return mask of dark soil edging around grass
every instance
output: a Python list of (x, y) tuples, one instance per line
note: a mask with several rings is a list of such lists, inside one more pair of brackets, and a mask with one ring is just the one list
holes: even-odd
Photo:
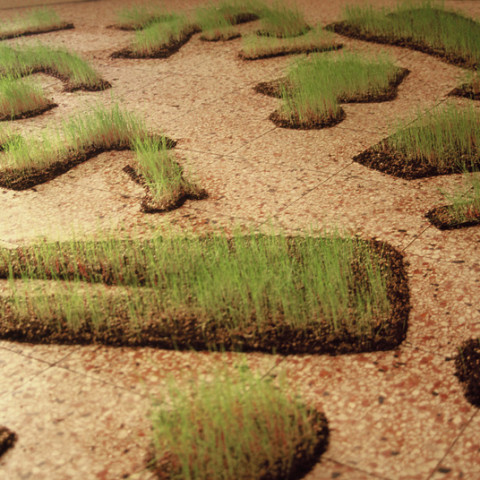
[[(126, 142), (108, 149), (100, 147), (92, 146), (87, 148), (81, 153), (72, 151), (69, 155), (62, 160), (57, 161), (43, 168), (31, 169), (28, 171), (20, 172), (15, 169), (5, 169), (0, 172), (0, 187), (18, 191), (25, 190), (49, 181), (65, 173), (80, 164), (102, 153), (109, 151), (115, 151), (130, 150), (130, 142)], [(167, 138), (166, 141), (167, 148), (172, 148), (176, 145), (175, 141)]]
[[(320, 458), (327, 449), (329, 442), (329, 429), (327, 419), (323, 413), (312, 407), (310, 407), (308, 412), (311, 417), (311, 422), (315, 429), (316, 433), (316, 443), (312, 452), (308, 452), (304, 444), (300, 443), (296, 446), (295, 451), (292, 457), (292, 464), (288, 476), (284, 476), (280, 477), (274, 473), (275, 468), (270, 465), (265, 465), (264, 469), (255, 476), (253, 480), (298, 480), (304, 477), (320, 460)], [(167, 480), (179, 472), (175, 470), (175, 462), (171, 452), (165, 452), (161, 458), (155, 458), (155, 454), (152, 447), (152, 451), (147, 459), (147, 463), (151, 465), (151, 469), (159, 480)]]
[(199, 28), (192, 28), (184, 34), (184, 35), (179, 41), (172, 40), (167, 44), (160, 46), (153, 52), (146, 54), (135, 52), (128, 47), (112, 53), (109, 58), (115, 59), (117, 58), (124, 59), (163, 59), (169, 57), (175, 53), (184, 45), (189, 41), (194, 34), (199, 33)]
[(461, 86), (454, 89), (450, 92), (449, 92), (448, 96), (455, 96), (462, 97), (474, 100), (480, 100), (480, 91), (474, 90), (473, 85), (471, 84), (465, 83), (467, 84), (462, 84)]
[(225, 42), (236, 39), (240, 38), (242, 36), (240, 32), (231, 32), (231, 34), (226, 36), (225, 35), (221, 35), (213, 38), (208, 38), (203, 35), (200, 36), (200, 40), (206, 42), (214, 42), (212, 43), (221, 42)]
[(353, 161), (361, 164), (371, 169), (376, 170), (389, 175), (410, 180), (435, 176), (462, 173), (465, 169), (468, 171), (474, 171), (480, 164), (480, 158), (475, 158), (459, 155), (454, 163), (443, 168), (438, 166), (413, 160), (394, 150), (386, 143), (388, 139), (384, 140), (353, 157)]
[(42, 114), (54, 108), (58, 107), (58, 104), (54, 103), (48, 103), (42, 107), (27, 111), (21, 113), (17, 115), (8, 115), (0, 116), (0, 121), (8, 121), (24, 119), (31, 118)]
[[(346, 118), (346, 114), (344, 110), (340, 108), (337, 116), (326, 119), (311, 120), (306, 122), (301, 120), (298, 117), (286, 118), (279, 109), (273, 113), (268, 117), (275, 125), (282, 128), (299, 129), (320, 129), (332, 127), (340, 123)], [(408, 69), (400, 68), (390, 82), (386, 90), (376, 95), (368, 94), (361, 94), (350, 97), (338, 97), (338, 103), (371, 103), (391, 101), (396, 98), (398, 91), (398, 87), (403, 80), (410, 72)], [(255, 91), (272, 97), (281, 98), (281, 91), (282, 79), (269, 82), (264, 82), (257, 84), (254, 88)]]
[(279, 49), (273, 52), (251, 57), (247, 56), (241, 51), (238, 55), (239, 58), (246, 61), (253, 61), (262, 59), (278, 57), (297, 54), (308, 54), (316, 52), (320, 52), (335, 51), (343, 48), (343, 44), (339, 43), (339, 44), (332, 45), (321, 48), (317, 47), (310, 47), (296, 48), (288, 49), (287, 47)]
[(180, 207), (188, 200), (201, 200), (208, 197), (206, 190), (202, 189), (196, 194), (193, 194), (184, 190), (178, 192), (176, 196), (167, 201), (161, 202), (155, 200), (152, 195), (150, 189), (141, 175), (137, 172), (135, 168), (130, 165), (128, 165), (122, 169), (134, 181), (140, 185), (143, 186), (146, 191), (145, 196), (141, 202), (141, 211), (144, 213), (161, 213), (173, 210)]
[(413, 39), (398, 39), (391, 37), (379, 35), (369, 34), (361, 32), (358, 28), (343, 21), (341, 22), (335, 22), (326, 26), (325, 29), (350, 38), (377, 43), (407, 48), (431, 55), (453, 65), (473, 69), (477, 67), (476, 63), (473, 63), (469, 60), (454, 54), (449, 53), (442, 49), (436, 49), (424, 44), (415, 42)]
[(455, 358), (456, 375), (464, 387), (465, 396), (470, 403), (475, 406), (480, 408), (480, 339), (470, 339), (462, 344), (456, 357)]
[(6, 428), (7, 427), (0, 426), (0, 458), (8, 449), (12, 448), (15, 443), (17, 439), (17, 435), (13, 432)]
[(462, 222), (455, 220), (451, 215), (449, 206), (445, 205), (445, 206), (436, 207), (428, 212), (425, 216), (435, 227), (441, 230), (449, 230), (465, 228), (480, 225), (480, 215), (476, 218), (472, 217), (471, 220), (467, 220)]
[(272, 33), (265, 30), (258, 30), (254, 33), (258, 36), (269, 37), (274, 37), (278, 38), (283, 39), (293, 38), (301, 36), (305, 34), (309, 31), (312, 30), (312, 27), (306, 24), (304, 26), (304, 30), (298, 32), (298, 33), (291, 35), (285, 35)]
[(27, 29), (22, 31), (14, 32), (6, 34), (0, 34), (0, 41), (25, 36), (30, 36), (47, 33), (55, 32), (63, 30), (67, 30), (75, 28), (73, 23), (62, 22), (63, 23), (43, 29), (39, 28), (40, 29)]
[[(390, 350), (396, 348), (406, 337), (409, 313), (411, 307), (408, 281), (403, 254), (387, 243), (371, 240), (370, 244), (381, 260), (384, 268), (388, 270), (387, 285), (387, 295), (391, 308), (391, 317), (386, 321), (379, 321), (378, 325), (373, 326), (369, 333), (361, 334), (352, 333), (348, 326), (340, 325), (338, 331), (334, 331), (327, 324), (312, 323), (299, 329), (281, 320), (272, 320), (260, 326), (254, 319), (246, 328), (233, 330), (218, 325), (214, 320), (200, 320), (192, 314), (186, 314), (182, 317), (171, 318), (159, 311), (157, 316), (148, 318), (133, 331), (128, 325), (128, 320), (120, 314), (109, 320), (109, 325), (96, 328), (86, 319), (85, 324), (76, 331), (69, 330), (65, 320), (60, 317), (48, 325), (35, 318), (20, 320), (14, 315), (6, 312), (0, 320), (0, 338), (8, 340), (36, 343), (85, 344), (98, 343), (115, 346), (128, 346), (133, 347), (148, 346), (156, 348), (174, 349), (257, 351), (284, 354), (340, 354)], [(363, 282), (363, 274), (357, 267), (357, 283)]]

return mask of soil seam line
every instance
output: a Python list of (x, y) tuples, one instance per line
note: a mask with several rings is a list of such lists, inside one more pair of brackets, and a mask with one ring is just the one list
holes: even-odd
[(373, 478), (379, 480), (392, 480), (392, 478), (391, 477), (387, 477), (381, 476), (363, 469), (354, 466), (354, 465), (336, 460), (332, 457), (328, 456), (324, 454), (321, 459), (320, 464), (323, 459), (328, 460), (339, 465), (343, 466), (368, 475)]

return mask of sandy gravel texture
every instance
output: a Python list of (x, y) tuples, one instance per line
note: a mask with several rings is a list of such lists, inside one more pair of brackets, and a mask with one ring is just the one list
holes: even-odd
[[(423, 215), (444, 200), (440, 191), (461, 186), (461, 175), (407, 181), (391, 177), (352, 162), (352, 157), (390, 134), (399, 120), (409, 119), (421, 110), (431, 110), (446, 102), (448, 92), (460, 83), (465, 72), (426, 55), (397, 47), (382, 46), (338, 37), (347, 47), (359, 51), (388, 51), (400, 66), (410, 70), (395, 101), (376, 104), (345, 104), (346, 119), (336, 127), (315, 131), (296, 131), (274, 127), (267, 116), (278, 107), (278, 100), (253, 93), (254, 84), (281, 77), (293, 59), (285, 57), (246, 63), (237, 58), (242, 40), (220, 43), (204, 43), (197, 36), (167, 60), (111, 60), (110, 53), (128, 45), (133, 33), (105, 28), (115, 22), (114, 10), (135, 2), (101, 0), (59, 4), (54, 7), (65, 20), (75, 23), (75, 29), (16, 40), (9, 43), (42, 43), (74, 49), (93, 64), (114, 87), (107, 91), (64, 93), (62, 82), (45, 75), (37, 75), (48, 94), (60, 106), (39, 117), (11, 122), (18, 133), (37, 134), (98, 102), (109, 104), (116, 102), (144, 116), (153, 133), (164, 133), (178, 141), (176, 152), (182, 166), (210, 193), (207, 200), (189, 201), (177, 211), (151, 216), (139, 212), (143, 190), (121, 170), (132, 158), (129, 152), (108, 152), (94, 158), (50, 182), (22, 192), (0, 189), (0, 245), (6, 247), (28, 244), (38, 238), (63, 239), (107, 232), (149, 236), (158, 228), (204, 231), (242, 227), (269, 231), (280, 228), (289, 233), (336, 228), (386, 241), (406, 253), (412, 304), (407, 339), (397, 351), (333, 357), (221, 354), (119, 348), (31, 345), (0, 341), (0, 423), (18, 433), (18, 442), (0, 461), (0, 479), (151, 479), (145, 464), (150, 440), (148, 417), (152, 396), (164, 394), (167, 375), (185, 378), (190, 374), (207, 375), (213, 367), (245, 358), (250, 366), (267, 375), (285, 370), (293, 388), (325, 411), (331, 427), (330, 446), (307, 480), (385, 480), (480, 479), (480, 413), (464, 399), (451, 359), (462, 341), (480, 334), (480, 227), (442, 232), (433, 228)], [(344, 1), (333, 2), (300, 0), (298, 4), (311, 23), (338, 21)], [(455, 0), (446, 3), (478, 18), (480, 2)], [(168, 1), (164, 3), (191, 10), (199, 1)], [(23, 0), (14, 5), (49, 3)], [(23, 12), (19, 8), (6, 11), (5, 16)], [(12, 7), (12, 2), (0, 1), (0, 8)], [(376, 5), (395, 4), (390, 1), (375, 1)], [(244, 25), (244, 32), (256, 26)]]

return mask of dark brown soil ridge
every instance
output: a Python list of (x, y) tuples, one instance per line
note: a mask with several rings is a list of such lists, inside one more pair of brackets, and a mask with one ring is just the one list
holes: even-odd
[[(287, 118), (278, 110), (272, 113), (269, 118), (275, 125), (282, 128), (301, 129), (319, 129), (332, 127), (343, 121), (346, 117), (344, 110), (340, 108), (337, 116), (332, 116), (328, 118), (312, 119), (305, 121), (296, 116), (292, 118)], [(337, 98), (338, 103), (371, 103), (384, 102), (393, 100), (397, 97), (399, 85), (410, 72), (408, 69), (399, 68), (385, 91), (374, 94), (369, 93), (350, 96), (341, 96)], [(263, 82), (258, 84), (253, 88), (256, 92), (279, 98), (282, 96), (282, 79), (278, 79), (270, 82)]]
[(0, 116), (0, 121), (8, 121), (24, 119), (31, 118), (42, 114), (54, 108), (58, 107), (58, 104), (52, 102), (47, 104), (40, 108), (32, 109), (34, 110), (25, 111), (19, 114), (15, 115), (8, 115)]
[(150, 53), (143, 54), (138, 52), (135, 52), (129, 47), (122, 49), (111, 54), (109, 58), (138, 59), (161, 59), (167, 58), (175, 53), (184, 45), (189, 41), (194, 34), (199, 33), (198, 27), (193, 26), (185, 32), (181, 39), (177, 40), (172, 40), (168, 43), (158, 47), (156, 50)]
[(455, 364), (456, 370), (455, 374), (463, 385), (466, 399), (473, 405), (480, 408), (480, 339), (470, 339), (462, 344), (456, 357), (455, 358)]
[(448, 165), (443, 166), (424, 163), (418, 160), (412, 159), (392, 149), (388, 144), (388, 137), (377, 144), (367, 149), (361, 153), (353, 157), (353, 161), (361, 164), (371, 169), (379, 171), (383, 173), (408, 180), (458, 173), (462, 173), (465, 169), (468, 171), (475, 171), (480, 164), (480, 158), (466, 155), (458, 155), (453, 163)]
[(297, 54), (308, 54), (316, 52), (320, 52), (335, 51), (343, 48), (343, 44), (339, 43), (339, 44), (332, 45), (323, 47), (322, 48), (309, 46), (289, 49), (287, 47), (279, 49), (269, 53), (267, 53), (253, 57), (246, 56), (242, 51), (238, 54), (239, 58), (246, 61), (253, 61), (262, 59), (278, 57)]
[(304, 29), (292, 35), (284, 35), (280, 33), (278, 34), (273, 33), (266, 30), (258, 30), (255, 32), (257, 36), (263, 36), (281, 38), (293, 38), (298, 37), (303, 35), (312, 29), (312, 27), (305, 23), (304, 28)]
[(230, 34), (226, 35), (221, 34), (221, 35), (212, 38), (208, 38), (203, 35), (203, 33), (200, 37), (200, 40), (206, 42), (214, 42), (212, 43), (221, 42), (225, 42), (236, 39), (241, 37), (241, 33), (239, 32), (231, 32)]
[[(295, 452), (292, 457), (292, 464), (288, 475), (280, 477), (275, 466), (267, 465), (254, 478), (254, 480), (298, 480), (304, 477), (318, 462), (323, 453), (327, 450), (329, 442), (329, 431), (328, 422), (323, 412), (318, 411), (316, 408), (309, 407), (308, 412), (316, 434), (316, 441), (313, 452), (309, 452), (305, 445), (300, 441), (295, 448)], [(156, 459), (153, 450), (149, 460), (149, 464), (153, 465), (152, 470), (159, 480), (169, 480), (174, 474), (178, 478), (178, 471), (175, 471), (175, 462), (171, 452), (166, 452), (160, 459)]]
[[(32, 168), (27, 171), (20, 172), (16, 169), (11, 169), (5, 168), (0, 171), (0, 187), (18, 191), (25, 190), (49, 181), (65, 173), (80, 164), (102, 153), (109, 151), (120, 151), (130, 149), (130, 142), (124, 142), (109, 148), (100, 147), (93, 145), (86, 147), (82, 152), (72, 151), (68, 153), (66, 157), (42, 168)], [(173, 148), (177, 142), (167, 138), (166, 141), (167, 148)]]
[(131, 179), (140, 185), (143, 186), (146, 192), (144, 197), (141, 202), (141, 211), (144, 213), (161, 213), (173, 210), (183, 205), (188, 200), (201, 200), (207, 198), (208, 194), (206, 190), (202, 189), (194, 193), (187, 191), (183, 189), (178, 192), (176, 196), (164, 201), (159, 201), (154, 199), (151, 192), (142, 175), (139, 174), (134, 167), (128, 165), (122, 170), (129, 175)]
[(448, 205), (443, 205), (430, 210), (425, 216), (435, 227), (441, 230), (449, 230), (465, 228), (480, 225), (480, 211), (477, 216), (473, 216), (469, 219), (464, 221), (459, 221), (454, 218), (450, 212), (450, 209)]
[(35, 29), (27, 29), (15, 32), (2, 34), (0, 32), (0, 41), (10, 39), (16, 38), (24, 36), (29, 36), (41, 34), (54, 32), (62, 30), (74, 29), (75, 28), (73, 23), (62, 22), (60, 24), (43, 29), (39, 28)]
[(0, 426), (0, 458), (8, 449), (12, 448), (15, 443), (17, 439), (17, 435), (13, 432), (6, 428), (7, 427)]
[[(301, 328), (297, 328), (281, 320), (271, 320), (260, 326), (253, 318), (248, 327), (234, 330), (221, 326), (214, 320), (200, 320), (192, 314), (186, 314), (182, 317), (173, 318), (162, 312), (151, 316), (136, 327), (135, 331), (128, 325), (127, 312), (121, 313), (109, 319), (109, 325), (96, 327), (88, 318), (80, 328), (73, 332), (67, 326), (65, 319), (59, 318), (48, 324), (33, 318), (22, 320), (8, 311), (8, 305), (0, 321), (0, 337), (7, 340), (36, 343), (59, 344), (85, 344), (98, 343), (115, 346), (125, 346), (136, 347), (145, 346), (168, 349), (223, 350), (272, 352), (286, 355), (291, 354), (340, 354), (390, 350), (399, 346), (406, 336), (410, 307), (410, 296), (406, 269), (402, 253), (387, 243), (371, 240), (370, 244), (379, 255), (384, 268), (388, 270), (387, 283), (387, 296), (391, 306), (391, 317), (374, 325), (369, 333), (353, 333), (348, 325), (341, 325), (336, 332), (326, 324), (312, 323)], [(358, 283), (363, 281), (363, 274), (359, 273)]]
[(465, 83), (456, 88), (449, 92), (448, 96), (455, 96), (462, 97), (474, 100), (480, 100), (480, 91), (476, 88), (470, 83)]
[(418, 51), (439, 58), (447, 63), (457, 66), (473, 69), (477, 67), (477, 63), (462, 57), (448, 52), (443, 49), (437, 49), (424, 44), (417, 42), (410, 38), (404, 38), (400, 39), (387, 36), (364, 33), (359, 28), (344, 21), (331, 23), (324, 28), (328, 30), (344, 36), (360, 40), (389, 45), (403, 47)]

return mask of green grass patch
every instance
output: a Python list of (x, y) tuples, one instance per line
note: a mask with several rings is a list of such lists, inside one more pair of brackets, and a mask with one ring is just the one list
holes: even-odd
[(21, 46), (13, 47), (5, 44), (0, 46), (0, 76), (24, 76), (41, 72), (57, 77), (66, 83), (66, 90), (71, 91), (80, 89), (87, 90), (102, 90), (110, 86), (107, 81), (102, 80), (92, 67), (85, 61), (77, 55), (64, 49), (58, 49), (40, 45), (32, 46)]
[(22, 15), (18, 16), (9, 21), (0, 23), (0, 40), (26, 35), (30, 35), (37, 34), (64, 29), (73, 28), (73, 24), (63, 21), (54, 10), (47, 8), (41, 8), (37, 9), (31, 10)]
[(260, 18), (260, 28), (257, 34), (265, 36), (271, 36), (283, 38), (297, 36), (305, 34), (310, 28), (306, 21), (302, 12), (296, 7), (287, 6), (285, 2), (276, 0), (271, 6), (265, 6), (261, 9)]
[[(328, 426), (324, 415), (303, 402), (288, 386), (283, 375), (273, 383), (272, 378), (262, 378), (244, 366), (240, 366), (237, 373), (228, 372), (224, 369), (216, 370), (209, 381), (195, 379), (193, 392), (179, 382), (169, 382), (168, 397), (155, 407), (151, 415), (154, 451), (153, 468), (163, 478), (183, 480), (192, 479), (288, 479), (301, 478), (318, 460), (328, 444)], [(164, 406), (167, 400), (169, 404), (168, 409)]]
[(384, 8), (379, 10), (371, 6), (349, 6), (345, 8), (342, 21), (327, 27), (339, 33), (362, 39), (391, 44), (405, 46), (441, 57), (448, 62), (472, 68), (479, 65), (480, 57), (480, 24), (472, 19), (458, 12), (447, 9), (440, 3), (427, 1), (414, 5), (410, 2), (403, 2), (393, 9)]
[(277, 92), (282, 98), (282, 107), (270, 117), (277, 125), (288, 128), (321, 128), (334, 125), (344, 118), (344, 113), (339, 104), (343, 102), (359, 102), (388, 100), (394, 98), (396, 94), (395, 87), (405, 75), (405, 71), (395, 66), (388, 55), (379, 55), (374, 58), (349, 52), (345, 52), (337, 56), (319, 55), (314, 55), (296, 62), (288, 73), (286, 78), (278, 84)]
[(55, 106), (45, 95), (41, 88), (28, 79), (22, 79), (17, 77), (7, 76), (5, 77), (0, 77), (0, 120), (10, 120), (37, 115)]
[(159, 5), (152, 5), (134, 5), (130, 7), (124, 7), (116, 12), (116, 22), (115, 27), (124, 30), (140, 30), (156, 22), (161, 22), (170, 19), (172, 15), (165, 10), (165, 8)]
[(303, 35), (292, 37), (279, 38), (275, 36), (261, 36), (254, 34), (243, 36), (242, 43), (242, 49), (240, 53), (240, 57), (247, 60), (254, 60), (258, 59), (298, 53), (307, 53), (331, 50), (340, 48), (342, 45), (335, 42), (331, 33), (326, 31), (319, 26), (310, 30)]
[[(49, 293), (30, 295), (18, 287), (4, 303), (4, 324), (0, 331), (20, 329), (27, 322), (30, 326), (23, 335), (35, 335), (33, 325), (37, 325), (52, 337), (74, 342), (93, 337), (106, 343), (147, 344), (171, 348), (176, 345), (205, 349), (209, 346), (291, 352), (355, 351), (396, 344), (401, 340), (405, 330), (408, 290), (405, 285), (401, 256), (389, 247), (356, 239), (333, 236), (327, 238), (237, 235), (230, 239), (221, 234), (201, 238), (177, 236), (156, 238), (147, 242), (108, 240), (95, 242), (47, 243), (14, 251), (2, 250), (0, 260), (0, 275), (11, 279), (34, 280), (57, 280), (69, 284)], [(85, 282), (122, 287), (122, 295), (111, 296), (108, 289), (85, 289)]]
[(427, 217), (438, 229), (448, 229), (461, 228), (480, 224), (480, 172), (467, 173), (465, 173), (464, 188), (455, 191), (451, 193), (444, 192), (444, 196), (450, 204), (435, 208), (427, 213)]

